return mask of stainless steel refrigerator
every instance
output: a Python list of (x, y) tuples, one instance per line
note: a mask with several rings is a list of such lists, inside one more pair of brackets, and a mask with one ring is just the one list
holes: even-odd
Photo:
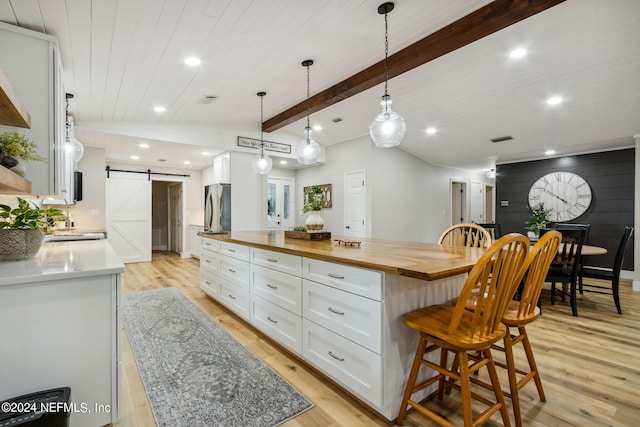
[(216, 233), (231, 232), (231, 184), (213, 184), (205, 186), (205, 210), (204, 224), (205, 232)]

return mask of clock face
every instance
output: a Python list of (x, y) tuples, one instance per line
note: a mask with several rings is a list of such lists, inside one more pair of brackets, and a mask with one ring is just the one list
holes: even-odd
[(551, 209), (550, 216), (551, 221), (559, 222), (572, 220), (582, 215), (589, 207), (591, 203), (592, 197), (591, 189), (588, 183), (580, 176), (570, 172), (553, 172), (540, 178), (531, 186), (528, 196), (529, 206), (534, 208), (541, 204), (547, 209)]

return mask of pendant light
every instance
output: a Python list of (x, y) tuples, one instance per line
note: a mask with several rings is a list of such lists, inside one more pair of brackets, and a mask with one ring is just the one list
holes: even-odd
[(307, 68), (307, 125), (305, 129), (305, 136), (304, 140), (300, 142), (296, 148), (296, 155), (299, 163), (306, 165), (315, 163), (318, 158), (320, 150), (319, 144), (312, 139), (311, 134), (311, 129), (309, 121), (310, 109), (310, 99), (309, 76), (309, 67), (313, 64), (313, 60), (304, 60), (301, 65)]
[(371, 123), (369, 127), (371, 141), (378, 147), (393, 147), (399, 145), (404, 135), (406, 128), (404, 120), (400, 115), (391, 109), (392, 100), (388, 92), (388, 18), (387, 14), (394, 9), (394, 2), (386, 2), (378, 7), (378, 13), (385, 15), (385, 60), (384, 64), (385, 74), (385, 90), (380, 103), (382, 110)]
[(78, 162), (82, 157), (84, 153), (84, 148), (83, 144), (73, 137), (72, 130), (72, 117), (70, 116), (68, 111), (69, 107), (69, 100), (74, 98), (74, 94), (66, 93), (65, 125), (66, 129), (66, 134), (64, 148), (65, 153), (65, 157), (72, 162)]
[(257, 94), (260, 98), (261, 109), (260, 118), (261, 134), (259, 151), (255, 158), (252, 161), (252, 167), (255, 172), (260, 175), (267, 174), (271, 171), (272, 167), (272, 160), (269, 156), (265, 154), (264, 149), (264, 143), (262, 126), (263, 120), (263, 99), (267, 92), (258, 92)]

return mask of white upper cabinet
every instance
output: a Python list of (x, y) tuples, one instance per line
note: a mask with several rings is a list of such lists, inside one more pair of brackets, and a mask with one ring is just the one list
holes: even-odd
[(227, 153), (214, 157), (213, 174), (213, 183), (230, 183), (230, 154)]
[(0, 24), (0, 67), (13, 87), (17, 96), (31, 116), (31, 129), (26, 129), (0, 125), (0, 132), (16, 131), (24, 135), (38, 145), (38, 154), (49, 161), (45, 162), (30, 161), (26, 163), (26, 177), (32, 184), (31, 192), (35, 194), (68, 197), (63, 190), (67, 190), (63, 178), (65, 173), (63, 144), (65, 128), (64, 124), (65, 96), (61, 79), (61, 62), (56, 39), (50, 36), (3, 23)]

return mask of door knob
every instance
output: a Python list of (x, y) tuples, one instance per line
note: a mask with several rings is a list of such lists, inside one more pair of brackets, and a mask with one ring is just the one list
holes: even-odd
[(350, 226), (347, 226), (344, 228), (349, 229), (350, 229)]

